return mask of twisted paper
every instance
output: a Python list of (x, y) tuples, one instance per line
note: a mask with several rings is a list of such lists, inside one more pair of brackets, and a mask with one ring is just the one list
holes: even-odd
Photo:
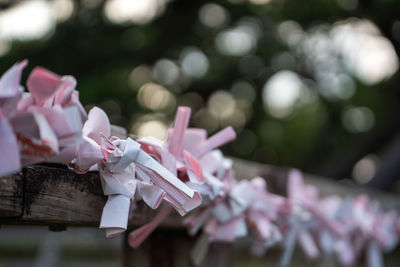
[[(154, 219), (128, 234), (128, 242), (133, 247), (138, 247), (163, 220), (175, 209), (182, 216), (192, 211), (183, 221), (191, 235), (203, 232), (193, 250), (192, 259), (196, 265), (201, 263), (210, 242), (233, 242), (238, 238), (250, 235), (253, 240), (251, 251), (260, 256), (273, 246), (282, 246), (283, 250), (281, 261), (282, 266), (288, 266), (297, 243), (308, 258), (313, 259), (336, 256), (344, 266), (355, 266), (364, 250), (367, 257), (366, 261), (369, 267), (383, 267), (383, 253), (391, 252), (397, 245), (400, 233), (400, 220), (395, 211), (385, 212), (379, 208), (379, 204), (365, 196), (342, 199), (335, 195), (320, 199), (316, 188), (303, 183), (301, 171), (293, 170), (289, 173), (287, 198), (268, 192), (265, 180), (261, 177), (237, 182), (232, 167), (232, 160), (226, 158), (217, 148), (236, 138), (232, 128), (228, 127), (208, 138), (205, 130), (189, 128), (190, 108), (179, 107), (175, 120), (174, 127), (168, 130), (168, 139), (161, 141), (148, 137), (135, 140), (128, 138), (124, 140), (111, 136), (109, 119), (101, 109), (95, 107), (87, 115), (80, 102), (75, 79), (70, 76), (60, 76), (40, 67), (34, 69), (28, 79), (26, 93), (20, 84), (21, 74), (28, 62), (22, 61), (9, 69), (0, 79), (0, 147), (4, 152), (0, 154), (0, 177), (15, 173), (25, 166), (41, 162), (56, 162), (66, 164), (77, 173), (84, 173), (93, 169), (99, 172), (104, 193), (109, 198), (103, 210), (100, 226), (106, 233), (106, 238), (118, 235), (127, 229), (130, 208), (132, 201), (142, 200), (151, 208), (160, 210)], [(159, 207), (164, 200), (166, 205)]]

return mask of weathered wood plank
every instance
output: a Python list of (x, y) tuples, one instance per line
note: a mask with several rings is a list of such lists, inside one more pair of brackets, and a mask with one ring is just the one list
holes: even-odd
[[(107, 199), (103, 194), (98, 173), (77, 174), (65, 168), (59, 168), (43, 166), (25, 167), (24, 172), (0, 179), (0, 224), (43, 224), (50, 225), (59, 224), (66, 225), (99, 226), (102, 210)], [(268, 182), (268, 189), (276, 193), (285, 194), (286, 190), (287, 169), (280, 168), (258, 163), (234, 159), (234, 167), (237, 179), (248, 179), (258, 175), (266, 178)], [(365, 188), (353, 187), (319, 177), (305, 175), (305, 182), (317, 186), (323, 196), (329, 194), (337, 194), (343, 196), (351, 196), (367, 192)], [(156, 212), (148, 207), (144, 203), (138, 202), (135, 211), (130, 214), (129, 227), (141, 225), (149, 221), (154, 217)], [(384, 208), (392, 208), (400, 210), (400, 199), (395, 196), (374, 191), (367, 191), (371, 197), (379, 200)], [(182, 219), (177, 213), (173, 213), (163, 222), (163, 226), (178, 228), (182, 226)]]
[[(23, 172), (0, 180), (0, 224), (36, 224), (49, 225), (54, 229), (65, 226), (89, 226), (98, 227), (102, 210), (107, 198), (103, 194), (98, 173), (93, 172), (81, 175), (62, 167), (35, 166), (26, 168)], [(194, 241), (185, 232), (182, 226), (182, 218), (176, 213), (172, 213), (161, 226), (179, 229), (171, 231), (171, 230), (160, 229), (150, 236), (138, 250), (133, 250), (125, 244), (123, 262), (125, 266), (191, 266), (189, 256)], [(263, 164), (236, 159), (234, 159), (234, 167), (237, 179), (248, 179), (258, 176), (266, 177), (268, 184), (268, 190), (285, 195), (288, 169), (280, 168)], [(317, 186), (322, 196), (329, 194), (337, 194), (343, 196), (351, 196), (367, 192), (365, 188), (346, 185), (323, 178), (309, 175), (305, 175), (305, 182)], [(232, 244), (211, 244), (202, 266), (232, 266)], [(130, 217), (129, 224), (130, 228), (147, 223), (155, 216), (156, 211), (152, 210), (142, 202), (138, 202)], [(400, 199), (394, 195), (369, 190), (370, 197), (380, 200), (383, 208), (394, 208), (400, 211)]]
[(88, 173), (84, 175), (77, 174), (67, 169), (38, 166), (34, 167), (27, 167), (24, 172), (25, 176), (25, 195), (24, 212), (21, 219), (24, 221), (41, 222), (50, 224), (55, 223), (72, 224), (82, 225), (100, 222), (101, 212), (107, 198), (103, 194), (98, 175), (97, 173)]
[(7, 218), (18, 217), (22, 215), (23, 207), (23, 173), (17, 173), (17, 174), (1, 178), (0, 181), (0, 218)]
[[(102, 210), (106, 202), (107, 198), (103, 193), (98, 173), (96, 172), (91, 172), (84, 174), (78, 174), (65, 168), (59, 168), (43, 166), (33, 166), (24, 169), (24, 179), (25, 185), (21, 186), (23, 178), (22, 174), (15, 175), (3, 178), (0, 193), (0, 223), (5, 224), (36, 224), (53, 225), (57, 224), (77, 226), (98, 226), (100, 221)], [(128, 225), (132, 227), (141, 225), (148, 222), (154, 217), (157, 211), (153, 210), (142, 202), (138, 202), (135, 209), (131, 214)], [(162, 225), (169, 227), (178, 227), (182, 226), (182, 221), (179, 215), (176, 213), (169, 216)]]

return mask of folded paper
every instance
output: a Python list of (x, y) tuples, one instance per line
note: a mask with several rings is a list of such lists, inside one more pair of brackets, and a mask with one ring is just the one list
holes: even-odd
[(365, 195), (343, 199), (338, 196), (319, 197), (316, 187), (304, 184), (301, 172), (297, 170), (289, 170), (286, 197), (269, 192), (266, 181), (260, 177), (238, 182), (233, 171), (233, 161), (225, 157), (218, 148), (235, 139), (236, 135), (232, 127), (227, 127), (209, 137), (204, 129), (188, 128), (191, 112), (189, 107), (179, 107), (172, 128), (168, 130), (168, 138), (163, 141), (151, 137), (137, 138), (121, 138), (112, 136), (109, 118), (103, 110), (94, 106), (87, 115), (79, 99), (79, 93), (75, 89), (77, 81), (71, 76), (61, 76), (41, 67), (34, 68), (27, 80), (27, 93), (20, 83), (22, 72), (27, 64), (26, 60), (13, 66), (0, 77), (0, 149), (0, 177), (19, 172), (23, 166), (43, 162), (53, 162), (67, 164), (71, 170), (81, 174), (94, 169), (99, 172), (100, 179), (107, 201), (103, 209), (100, 226), (106, 233), (106, 237), (113, 237), (127, 230), (131, 211), (135, 209), (135, 201), (141, 200), (152, 209), (158, 209), (156, 216), (127, 235), (129, 244), (135, 248), (141, 245), (145, 240), (174, 210), (184, 217), (183, 222), (192, 236), (202, 232), (191, 254), (194, 265), (201, 265), (211, 242), (233, 242), (238, 238), (251, 235), (251, 251), (257, 255), (263, 255), (273, 246), (281, 246), (283, 250), (280, 262), (281, 266), (288, 266), (297, 245), (309, 260), (320, 258), (331, 260), (334, 255), (343, 266), (355, 266), (363, 255), (368, 267), (380, 267), (384, 265), (383, 254), (393, 251), (398, 244), (400, 233), (400, 218), (395, 212), (381, 210), (378, 202), (371, 200)]

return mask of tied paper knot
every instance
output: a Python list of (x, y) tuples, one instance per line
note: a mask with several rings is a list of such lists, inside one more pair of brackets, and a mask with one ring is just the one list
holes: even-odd
[(254, 233), (254, 241), (251, 248), (252, 253), (256, 255), (261, 255), (265, 253), (267, 249), (282, 241), (282, 234), (278, 226), (280, 215), (285, 207), (285, 199), (281, 196), (275, 195), (268, 192), (266, 181), (260, 177), (256, 177), (251, 180), (251, 184), (255, 198), (248, 210), (247, 216), (247, 220), (249, 227)]
[(190, 234), (195, 235), (202, 226), (203, 228), (203, 234), (197, 242), (191, 254), (192, 260), (195, 265), (200, 265), (206, 254), (210, 242), (232, 242), (237, 238), (247, 236), (246, 217), (245, 213), (255, 199), (251, 185), (248, 181), (243, 181), (237, 184), (233, 176), (232, 170), (228, 167), (223, 174), (222, 180), (225, 186), (218, 197), (214, 198), (207, 206), (202, 208), (183, 221), (187, 225)]
[(23, 88), (20, 84), (22, 71), (27, 64), (26, 60), (9, 69), (0, 79), (0, 146), (8, 151), (7, 157), (1, 155), (0, 162), (0, 176), (16, 172), (23, 166), (46, 161), (62, 163), (67, 163), (74, 158), (77, 147), (81, 140), (82, 121), (86, 120), (86, 114), (79, 101), (78, 93), (75, 89), (76, 82), (74, 78), (70, 76), (61, 77), (45, 69), (38, 67), (33, 70), (28, 79), (27, 86), (29, 93), (23, 94)]
[(224, 158), (221, 152), (217, 150), (215, 150), (202, 157), (201, 162), (203, 167), (202, 172), (204, 178), (212, 182), (206, 182), (211, 186), (213, 194), (212, 195), (208, 195), (209, 199), (204, 205), (190, 216), (183, 221), (188, 228), (191, 235), (195, 235), (199, 230), (213, 215), (213, 209), (216, 204), (222, 202), (225, 198), (229, 192), (230, 187), (229, 183), (224, 181), (231, 175), (231, 161)]
[(129, 138), (126, 140), (122, 140), (111, 138), (111, 141), (104, 136), (102, 136), (101, 148), (104, 158), (99, 164), (99, 172), (101, 179), (104, 194), (108, 196), (108, 200), (103, 210), (100, 226), (101, 229), (106, 229), (106, 237), (111, 237), (121, 233), (127, 229), (130, 204), (130, 200), (134, 198), (137, 185), (137, 181), (135, 178), (135, 164), (133, 163), (140, 149), (140, 145)]
[(79, 147), (76, 158), (71, 162), (70, 166), (78, 172), (84, 172), (90, 169), (95, 169), (94, 164), (97, 165), (100, 175), (104, 193), (109, 198), (103, 210), (100, 228), (106, 229), (106, 237), (112, 237), (126, 230), (128, 221), (130, 205), (130, 200), (136, 198), (143, 199), (145, 203), (154, 209), (158, 207), (163, 200), (174, 203), (174, 206), (180, 213), (182, 210), (186, 212), (197, 206), (192, 204), (192, 202), (199, 202), (194, 191), (186, 185), (145, 151), (141, 149), (141, 145), (130, 138), (123, 140), (115, 137), (107, 138), (110, 134), (110, 127), (108, 119), (105, 113), (100, 108), (93, 108), (89, 113), (88, 119), (84, 126), (83, 131), (84, 134), (83, 141)]
[[(180, 107), (178, 109), (173, 128), (168, 130), (168, 136), (167, 141), (163, 142), (150, 138), (142, 138), (137, 141), (142, 144), (143, 150), (156, 159), (172, 173), (178, 176), (180, 180), (194, 191), (194, 198), (185, 205), (180, 204), (178, 199), (166, 195), (165, 200), (182, 215), (198, 206), (203, 202), (205, 204), (219, 196), (222, 191), (224, 184), (221, 179), (222, 175), (220, 165), (224, 162), (223, 157), (221, 152), (214, 149), (235, 138), (235, 134), (232, 128), (229, 127), (214, 135), (208, 138), (204, 129), (188, 129), (189, 120), (191, 111), (186, 107)], [(159, 224), (162, 220), (168, 214), (166, 209), (162, 209), (158, 215), (150, 222), (130, 233), (128, 241), (132, 247), (138, 247), (141, 243)], [(139, 177), (145, 180), (146, 172), (139, 172)]]
[(190, 108), (179, 107), (175, 120), (174, 127), (168, 130), (168, 139), (161, 141), (148, 137), (135, 140), (110, 137), (110, 124), (107, 116), (100, 108), (93, 108), (87, 116), (79, 101), (75, 78), (68, 76), (60, 76), (40, 67), (34, 69), (28, 79), (26, 93), (20, 84), (21, 74), (28, 61), (22, 61), (9, 69), (0, 79), (0, 147), (8, 153), (0, 154), (0, 176), (11, 174), (26, 165), (43, 161), (66, 163), (77, 173), (84, 173), (90, 170), (98, 170), (105, 195), (109, 197), (103, 211), (100, 227), (105, 229), (107, 238), (126, 230), (132, 200), (142, 200), (153, 209), (159, 208), (163, 200), (169, 205), (161, 207), (154, 219), (129, 234), (128, 241), (133, 248), (139, 246), (152, 231), (175, 209), (179, 214), (184, 215), (197, 207), (184, 221), (192, 236), (202, 229), (203, 233), (192, 251), (191, 256), (196, 266), (202, 262), (210, 242), (232, 242), (237, 238), (248, 234), (248, 230), (253, 232), (252, 251), (259, 255), (276, 243), (280, 243), (284, 249), (281, 264), (288, 265), (297, 242), (309, 259), (316, 259), (323, 251), (325, 260), (331, 261), (334, 254), (344, 266), (354, 266), (365, 250), (367, 266), (372, 267), (383, 267), (383, 253), (392, 251), (397, 244), (400, 233), (400, 220), (396, 212), (383, 212), (377, 203), (364, 196), (342, 199), (337, 196), (330, 196), (320, 200), (315, 187), (304, 185), (301, 173), (295, 169), (289, 173), (287, 198), (268, 192), (266, 182), (261, 178), (257, 177), (250, 181), (236, 182), (231, 162), (216, 148), (236, 138), (233, 129), (228, 127), (209, 137), (204, 129), (189, 128)]
[[(398, 242), (398, 237), (396, 234), (396, 221), (397, 215), (392, 212), (385, 213), (379, 209), (379, 204), (370, 200), (367, 196), (363, 195), (356, 198), (353, 203), (352, 213), (350, 227), (352, 228), (350, 234), (353, 238), (353, 243), (352, 245), (354, 253), (353, 262), (360, 256), (362, 250), (366, 249), (366, 260), (368, 267), (380, 267), (384, 266), (383, 261), (383, 252), (389, 252), (394, 249)], [(348, 238), (346, 242), (352, 242)]]
[(319, 208), (318, 192), (316, 187), (304, 185), (303, 178), (301, 172), (297, 170), (291, 170), (288, 175), (288, 199), (287, 201), (289, 209), (287, 223), (287, 228), (285, 234), (285, 238), (283, 241), (284, 251), (282, 255), (281, 262), (281, 266), (287, 266), (291, 259), (295, 245), (298, 242), (306, 256), (310, 259), (317, 259), (320, 255), (320, 250), (317, 245), (315, 239), (310, 230), (316, 227), (320, 229), (325, 229), (331, 234), (336, 237), (344, 237), (346, 232), (342, 224), (337, 221), (332, 220)]

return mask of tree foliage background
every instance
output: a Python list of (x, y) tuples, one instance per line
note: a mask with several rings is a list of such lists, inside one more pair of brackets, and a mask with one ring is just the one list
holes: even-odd
[(276, 165), (297, 167), (307, 171), (335, 178), (349, 177), (360, 183), (370, 183), (387, 189), (394, 184), (398, 173), (399, 153), (397, 137), (399, 128), (399, 80), (400, 2), (395, 0), (230, 0), (209, 2), (196, 0), (130, 0), (90, 0), (14, 1), (0, 0), (0, 72), (4, 71), (17, 61), (27, 58), (30, 62), (25, 78), (34, 66), (40, 65), (60, 74), (70, 74), (77, 78), (81, 99), (87, 108), (97, 104), (109, 114), (112, 123), (123, 126), (136, 135), (152, 135), (163, 138), (179, 104), (192, 107), (192, 126), (206, 128), (210, 134), (228, 125), (233, 125), (238, 134), (237, 140), (223, 149), (230, 155)]

